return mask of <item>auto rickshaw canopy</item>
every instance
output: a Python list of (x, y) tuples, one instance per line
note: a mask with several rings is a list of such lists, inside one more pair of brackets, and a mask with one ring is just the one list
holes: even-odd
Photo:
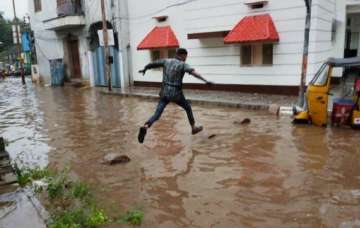
[(360, 57), (354, 57), (352, 58), (330, 58), (327, 60), (327, 64), (333, 67), (360, 67)]

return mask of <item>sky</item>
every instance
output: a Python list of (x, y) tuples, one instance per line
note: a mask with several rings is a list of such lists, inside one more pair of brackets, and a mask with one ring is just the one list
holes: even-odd
[[(6, 18), (11, 19), (14, 17), (13, 12), (12, 4), (12, 0), (0, 0), (0, 11), (4, 12), (4, 14)], [(28, 1), (30, 0), (15, 0), (17, 15), (19, 18), (23, 18), (28, 11)]]

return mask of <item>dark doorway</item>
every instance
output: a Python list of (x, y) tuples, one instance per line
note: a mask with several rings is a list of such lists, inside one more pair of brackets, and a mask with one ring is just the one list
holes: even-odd
[(81, 77), (81, 67), (80, 63), (79, 46), (79, 41), (77, 40), (67, 40), (68, 44), (69, 60), (70, 73), (71, 72), (70, 78), (75, 79), (80, 79)]

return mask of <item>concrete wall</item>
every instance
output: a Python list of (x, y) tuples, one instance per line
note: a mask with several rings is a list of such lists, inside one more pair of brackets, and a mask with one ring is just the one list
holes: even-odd
[[(217, 83), (230, 84), (277, 85), (298, 85), (300, 81), (305, 20), (305, 5), (303, 0), (293, 0), (289, 1), (279, 0), (271, 0), (264, 9), (253, 10), (238, 0), (224, 0), (220, 2), (215, 0), (183, 1), (169, 1), (163, 0), (151, 1), (129, 0), (130, 39), (133, 67), (133, 80), (161, 82), (161, 72), (154, 71), (144, 77), (136, 72), (150, 61), (150, 51), (137, 51), (136, 47), (151, 29), (157, 25), (171, 25), (181, 45), (189, 50), (188, 62), (206, 77)], [(206, 32), (230, 30), (245, 16), (270, 13), (280, 35), (280, 42), (274, 45), (274, 66), (262, 66), (246, 67), (240, 65), (240, 45), (224, 45), (222, 38), (191, 40), (186, 39), (188, 33)], [(314, 0), (310, 45), (308, 82), (320, 64), (329, 57), (333, 55), (333, 47), (336, 46), (331, 39), (332, 18), (336, 18), (336, 7), (344, 8), (346, 4), (341, 4), (342, 0)], [(169, 15), (167, 23), (159, 23), (151, 17), (159, 15)], [(185, 82), (197, 83), (197, 80), (186, 76)], [(181, 2), (189, 2), (182, 6)], [(340, 44), (342, 39), (339, 34)]]

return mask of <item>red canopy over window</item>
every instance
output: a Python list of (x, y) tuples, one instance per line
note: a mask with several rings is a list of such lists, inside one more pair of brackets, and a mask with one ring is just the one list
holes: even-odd
[(274, 24), (273, 20), (269, 14), (263, 14), (265, 15), (248, 16), (243, 18), (233, 29), (225, 38), (224, 41), (226, 44), (237, 43), (264, 42), (279, 42), (279, 35)]
[(179, 43), (173, 31), (170, 26), (165, 26), (163, 27), (155, 27), (144, 39), (138, 46), (137, 49), (140, 50), (150, 49), (169, 48), (177, 48), (179, 47)]

